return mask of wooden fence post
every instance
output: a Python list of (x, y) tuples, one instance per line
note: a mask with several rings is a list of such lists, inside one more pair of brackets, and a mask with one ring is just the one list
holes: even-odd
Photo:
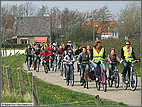
[(17, 68), (18, 77), (20, 88), (22, 96), (24, 96), (25, 92), (24, 84), (23, 80), (22, 71), (21, 73), (21, 68)]
[(2, 91), (6, 92), (5, 91), (4, 85), (3, 72), (3, 65), (1, 68), (2, 76), (2, 80), (1, 82), (2, 84), (1, 83)]
[(11, 94), (13, 92), (13, 88), (12, 79), (10, 68), (9, 66), (6, 66), (7, 75), (8, 83), (10, 91)]
[(30, 72), (28, 73), (29, 81), (31, 86), (31, 90), (33, 97), (33, 102), (34, 106), (39, 106), (39, 100), (36, 88), (35, 84), (33, 80), (33, 77), (32, 72)]
[(95, 103), (98, 105), (96, 106), (101, 106), (102, 105), (101, 100), (98, 94), (96, 97), (95, 95)]

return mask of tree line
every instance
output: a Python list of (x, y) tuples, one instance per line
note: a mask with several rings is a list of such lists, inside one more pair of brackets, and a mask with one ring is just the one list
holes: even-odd
[[(7, 4), (1, 6), (1, 17), (2, 37), (2, 41), (3, 41), (8, 38), (15, 36), (17, 31), (18, 20), (24, 17), (48, 17), (50, 18), (52, 23), (51, 24), (52, 41), (57, 40), (55, 41), (60, 41), (59, 35), (64, 35), (64, 38), (62, 38), (62, 41), (66, 41), (70, 39), (71, 40), (75, 42), (82, 41), (80, 42), (91, 41), (93, 40), (93, 32), (95, 36), (96, 37), (100, 39), (102, 33), (107, 30), (108, 27), (112, 27), (114, 29), (119, 33), (120, 37), (124, 37), (126, 36), (130, 38), (134, 36), (140, 35), (140, 31), (141, 7), (133, 2), (132, 4), (128, 4), (125, 8), (120, 10), (120, 13), (115, 16), (111, 12), (107, 5), (104, 5), (102, 8), (96, 9), (89, 11), (80, 12), (79, 10), (70, 10), (69, 8), (65, 8), (61, 11), (59, 7), (54, 6), (56, 7), (49, 8), (48, 5), (42, 5), (40, 9), (39, 7), (38, 9), (34, 6), (32, 2), (28, 1), (24, 3), (19, 5), (11, 5)], [(94, 21), (102, 21), (100, 22), (98, 27), (94, 27), (93, 24)], [(110, 21), (116, 21), (116, 25), (115, 23), (114, 26), (109, 26), (108, 22)], [(91, 22), (91, 25), (86, 25), (87, 20)], [(100, 32), (97, 31), (99, 27), (101, 28)], [(117, 20), (114, 18), (117, 17)]]

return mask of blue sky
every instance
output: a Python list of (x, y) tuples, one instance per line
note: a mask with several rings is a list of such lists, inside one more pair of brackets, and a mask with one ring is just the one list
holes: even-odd
[[(98, 9), (104, 6), (105, 5), (107, 5), (111, 11), (112, 13), (116, 15), (118, 13), (119, 13), (121, 8), (125, 8), (126, 5), (133, 2), (136, 2), (137, 5), (141, 5), (141, 1), (33, 1), (31, 2), (35, 5), (36, 9), (40, 8), (43, 5), (48, 5), (49, 7), (50, 8), (56, 6), (57, 6), (62, 10), (66, 7), (72, 10), (78, 9), (80, 11), (90, 11), (94, 9)], [(3, 1), (1, 2), (2, 6), (4, 4), (12, 4), (10, 5), (16, 4), (20, 4), (26, 2), (24, 1)]]

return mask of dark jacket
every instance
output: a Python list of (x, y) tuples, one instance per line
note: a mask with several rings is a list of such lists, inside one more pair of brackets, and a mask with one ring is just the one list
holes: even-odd
[(79, 55), (82, 51), (81, 49), (77, 49), (75, 52), (75, 55)]
[(85, 53), (87, 54), (81, 53), (80, 52), (78, 59), (79, 63), (80, 63), (84, 66), (87, 64), (89, 64), (89, 60), (90, 60), (88, 52)]

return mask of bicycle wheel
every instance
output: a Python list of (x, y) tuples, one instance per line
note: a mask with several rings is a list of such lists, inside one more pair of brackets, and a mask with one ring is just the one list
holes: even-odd
[(74, 72), (72, 72), (72, 74), (71, 85), (74, 86)]
[(131, 74), (130, 81), (130, 87), (132, 91), (135, 91), (137, 87), (137, 76), (136, 72), (134, 72)]
[(100, 88), (100, 78), (97, 82), (96, 80), (96, 87), (99, 92)]
[(47, 64), (45, 62), (44, 66), (44, 70), (46, 74), (48, 73)]
[(106, 77), (107, 79), (106, 74), (105, 72), (102, 72), (102, 86), (105, 93), (107, 89), (107, 82)]
[(69, 85), (69, 78), (66, 78), (66, 84)]
[(118, 88), (119, 86), (119, 73), (117, 71), (114, 75), (114, 77), (115, 87)]
[(88, 83), (87, 72), (86, 74), (86, 84), (88, 90)]
[(112, 79), (108, 79), (109, 88), (110, 86), (111, 88), (113, 84), (113, 80)]
[(124, 90), (127, 90), (128, 86), (127, 82), (126, 84), (124, 80), (122, 80), (122, 86)]

